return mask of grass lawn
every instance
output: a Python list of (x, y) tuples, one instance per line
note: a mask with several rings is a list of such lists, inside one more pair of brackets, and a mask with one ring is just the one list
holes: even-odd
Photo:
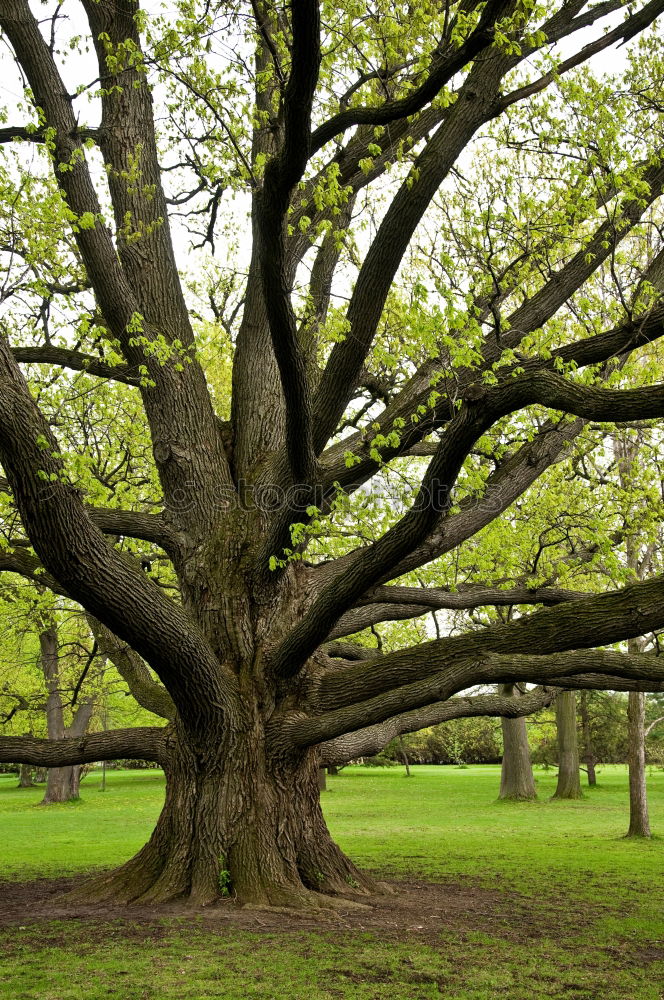
[[(627, 781), (624, 767), (606, 767), (599, 774), (599, 785), (578, 802), (548, 802), (554, 787), (553, 772), (537, 771), (539, 802), (530, 804), (496, 803), (500, 769), (491, 767), (416, 767), (408, 780), (401, 769), (348, 768), (329, 782), (323, 799), (330, 826), (339, 843), (359, 864), (408, 883), (403, 893), (417, 905), (406, 912), (394, 904), (394, 920), (377, 929), (367, 917), (321, 925), (256, 915), (237, 924), (227, 905), (225, 920), (212, 913), (102, 920), (89, 914), (36, 923), (39, 913), (28, 914), (23, 924), (0, 929), (0, 997), (15, 1000), (102, 1000), (202, 1000), (206, 998), (280, 1000), (421, 1000), (444, 997), (448, 1000), (544, 1000), (664, 1000), (664, 836), (645, 843), (622, 840), (627, 824)], [(41, 790), (17, 790), (14, 776), (0, 776), (0, 878), (16, 881), (73, 874), (123, 861), (146, 841), (163, 798), (163, 778), (157, 771), (109, 772), (107, 790), (101, 793), (97, 773), (84, 779), (81, 803), (38, 809)], [(654, 771), (649, 780), (652, 828), (664, 835), (664, 771)], [(0, 886), (0, 909), (13, 890), (7, 882)]]

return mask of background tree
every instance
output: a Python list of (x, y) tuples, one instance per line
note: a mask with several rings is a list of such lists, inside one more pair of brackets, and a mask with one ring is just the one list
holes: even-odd
[[(537, 799), (537, 794), (533, 773), (525, 718), (511, 719), (503, 717), (501, 723), (503, 742), (503, 750), (499, 798), (520, 801)], [(512, 690), (508, 687), (504, 687), (503, 694), (520, 697), (522, 693), (517, 688)]]
[[(601, 448), (600, 423), (650, 421), (664, 415), (656, 342), (663, 332), (660, 229), (662, 56), (654, 23), (664, 2), (541, 5), (532, 0), (337, 8), (326, 3), (173, 3), (151, 20), (133, 0), (67, 2), (81, 36), (71, 40), (63, 4), (32, 10), (28, 0), (5, 0), (0, 25), (25, 85), (25, 100), (3, 130), (4, 333), (0, 341), (0, 450), (6, 542), (0, 565), (78, 603), (107, 630), (150, 698), (158, 698), (170, 723), (91, 734), (85, 742), (2, 737), (0, 759), (54, 766), (130, 756), (162, 762), (167, 776), (166, 804), (149, 844), (121, 870), (90, 882), (82, 896), (157, 902), (184, 894), (201, 903), (217, 897), (220, 868), (240, 901), (297, 906), (333, 905), (329, 893), (375, 888), (330, 839), (319, 807), (318, 770), (330, 747), (372, 739), (372, 727), (419, 728), (454, 711), (497, 710), (461, 693), (472, 687), (526, 681), (569, 688), (658, 689), (664, 678), (658, 657), (605, 648), (664, 625), (663, 578), (579, 590), (539, 584), (539, 571), (514, 585), (508, 561), (498, 582), (486, 562), (470, 567), (465, 586), (432, 586), (426, 569), (493, 524), (560, 458)], [(515, 608), (511, 619), (386, 651), (346, 655), (330, 645), (380, 623), (486, 606)], [(191, 282), (178, 270), (171, 234), (182, 212), (203, 264)], [(592, 76), (591, 57), (634, 38), (623, 75)], [(70, 42), (95, 54), (69, 84), (59, 58)], [(146, 472), (125, 491), (115, 474), (118, 440), (129, 440), (124, 466)], [(83, 434), (74, 404), (84, 393), (89, 403)]]
[(582, 691), (580, 695), (579, 704), (579, 714), (581, 722), (583, 737), (583, 754), (581, 759), (586, 766), (588, 785), (591, 787), (595, 787), (597, 783), (596, 776), (596, 768), (597, 760), (595, 753), (591, 729), (588, 705), (589, 696), (587, 691)]
[(645, 767), (645, 695), (641, 692), (629, 692), (628, 700), (629, 751), (628, 755), (630, 802), (630, 819), (627, 837), (651, 837), (647, 793)]
[[(48, 693), (46, 707), (47, 735), (50, 740), (61, 740), (66, 737), (79, 738), (85, 734), (94, 709), (93, 699), (89, 697), (81, 699), (74, 710), (71, 725), (65, 726), (61, 683), (60, 656), (57, 627), (53, 622), (40, 631), (39, 638), (41, 664)], [(47, 785), (42, 804), (60, 803), (78, 799), (79, 795), (81, 771), (80, 765), (69, 765), (59, 768), (48, 769)]]
[[(28, 733), (32, 736), (43, 736), (54, 741), (70, 738), (80, 739), (89, 729), (98, 730), (108, 715), (129, 724), (151, 719), (132, 700), (133, 708), (127, 702), (130, 687), (105, 654), (100, 654), (99, 645), (79, 609), (65, 601), (54, 601), (51, 594), (22, 583), (12, 585), (5, 576), (0, 592), (0, 605), (4, 639), (0, 653), (0, 724), (4, 733)], [(77, 765), (38, 769), (34, 776), (28, 764), (18, 770), (23, 787), (32, 787), (35, 782), (46, 782), (43, 804), (66, 802), (79, 797), (81, 767)], [(120, 659), (114, 646), (111, 652), (116, 659)], [(142, 672), (149, 673), (145, 665), (141, 664)], [(140, 690), (134, 681), (138, 699)]]
[(556, 718), (558, 757), (558, 779), (553, 798), (572, 799), (582, 798), (580, 779), (578, 742), (577, 738), (576, 695), (574, 691), (563, 691), (556, 700)]

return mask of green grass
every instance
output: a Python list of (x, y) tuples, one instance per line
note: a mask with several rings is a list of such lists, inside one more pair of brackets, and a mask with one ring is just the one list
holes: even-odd
[[(475, 879), (528, 893), (557, 893), (565, 889), (576, 896), (596, 898), (598, 893), (616, 905), (636, 891), (648, 892), (663, 879), (664, 841), (656, 837), (650, 842), (624, 841), (623, 836), (628, 826), (628, 787), (625, 767), (603, 767), (595, 789), (585, 789), (582, 801), (551, 800), (556, 784), (555, 771), (536, 770), (538, 801), (533, 803), (496, 802), (500, 770), (494, 766), (412, 768), (413, 778), (404, 779), (403, 770), (352, 768), (331, 783), (327, 812), (330, 825), (341, 846), (361, 864), (398, 876), (410, 872), (434, 879), (471, 875)], [(654, 770), (649, 779), (651, 828), (664, 834), (664, 771)]]
[(160, 771), (133, 771), (107, 771), (107, 791), (100, 791), (100, 775), (96, 771), (84, 777), (81, 787), (81, 799), (77, 802), (46, 807), (38, 806), (44, 794), (44, 785), (29, 789), (18, 789), (15, 775), (0, 775), (0, 833), (2, 844), (0, 878), (29, 879), (39, 877), (56, 877), (94, 868), (114, 866), (126, 860), (142, 846), (150, 835), (164, 799), (164, 778)]
[[(447, 1000), (662, 1000), (664, 996), (664, 838), (641, 843), (621, 839), (627, 825), (627, 785), (624, 767), (603, 768), (598, 786), (578, 802), (549, 802), (555, 783), (552, 772), (537, 771), (539, 802), (531, 804), (497, 804), (498, 768), (418, 767), (407, 780), (401, 768), (378, 770), (351, 767), (329, 781), (323, 800), (333, 834), (358, 863), (391, 876), (440, 882), (452, 889), (458, 883), (485, 893), (492, 906), (445, 921), (425, 935), (403, 928), (382, 934), (339, 926), (254, 933), (207, 916), (157, 920), (138, 926), (129, 922), (76, 919), (27, 925), (0, 933), (0, 997), (15, 1000), (191, 1000), (259, 998), (263, 1000), (425, 1000), (443, 997)], [(94, 773), (84, 781), (80, 804), (39, 809), (40, 791), (16, 791), (14, 777), (0, 777), (0, 838), (4, 877), (23, 879), (72, 873), (122, 862), (147, 838), (163, 797), (163, 778), (154, 772), (111, 772), (104, 794)], [(649, 780), (652, 827), (664, 834), (664, 772), (655, 771)]]

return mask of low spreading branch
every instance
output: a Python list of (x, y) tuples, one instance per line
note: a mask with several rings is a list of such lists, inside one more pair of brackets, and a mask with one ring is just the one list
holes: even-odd
[(158, 727), (145, 727), (115, 730), (89, 734), (81, 737), (58, 740), (43, 739), (21, 736), (0, 736), (0, 762), (49, 767), (59, 767), (125, 758), (162, 762), (166, 752), (166, 729)]
[(401, 714), (380, 724), (339, 737), (320, 746), (322, 765), (341, 765), (355, 758), (377, 754), (392, 740), (401, 735), (444, 723), (454, 719), (484, 716), (515, 718), (526, 716), (550, 705), (558, 692), (554, 689), (544, 687), (529, 692), (520, 699), (498, 695), (480, 695), (450, 699), (445, 702), (435, 703), (422, 709)]
[[(624, 682), (628, 690), (635, 681), (644, 689), (658, 691), (664, 687), (664, 658), (643, 654), (627, 654), (595, 649), (574, 650), (552, 655), (496, 654), (479, 648), (473, 656), (473, 638), (483, 639), (486, 633), (465, 635), (466, 649), (457, 648), (456, 655), (450, 649), (457, 640), (440, 640), (386, 656), (379, 660), (330, 672), (324, 677), (318, 700), (322, 708), (335, 703), (341, 706), (316, 716), (290, 719), (289, 735), (297, 745), (310, 746), (380, 723), (402, 712), (422, 709), (434, 703), (446, 701), (462, 691), (480, 684), (511, 684), (525, 680), (555, 686), (557, 678), (564, 679), (560, 686), (570, 686), (570, 679), (578, 675), (584, 678), (596, 676), (601, 679), (610, 678), (612, 690), (619, 689)], [(360, 685), (353, 685), (352, 677), (372, 675), (384, 683), (389, 670), (392, 678), (391, 688), (360, 701)], [(330, 695), (332, 690), (338, 690), (340, 683), (345, 691), (336, 702)], [(363, 685), (366, 694), (379, 687), (379, 683)], [(347, 698), (349, 687), (354, 687), (354, 695)]]
[[(494, 673), (491, 657), (498, 653), (511, 661), (537, 648), (539, 656), (532, 657), (520, 679), (530, 680), (533, 676), (545, 683), (553, 674), (602, 673), (621, 676), (620, 666), (639, 666), (646, 680), (659, 680), (664, 667), (664, 659), (642, 654), (639, 658), (592, 648), (648, 633), (664, 625), (664, 575), (616, 591), (560, 604), (504, 624), (427, 643), (398, 652), (388, 654), (376, 661), (354, 665), (331, 673), (323, 679), (318, 697), (322, 708), (336, 708), (382, 695), (389, 691), (445, 674), (448, 679), (454, 679), (459, 670), (466, 686), (482, 682), (491, 683), (505, 678)], [(565, 663), (574, 663), (578, 670), (565, 670)], [(548, 666), (552, 668), (552, 674), (542, 672)], [(631, 672), (623, 676), (640, 676)]]

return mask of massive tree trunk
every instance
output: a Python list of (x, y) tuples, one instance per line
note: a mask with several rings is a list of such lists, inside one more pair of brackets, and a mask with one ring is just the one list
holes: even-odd
[[(525, 717), (512, 718), (502, 717), (501, 722), (503, 741), (503, 752), (499, 798), (507, 800), (535, 800), (537, 795), (532, 768)], [(518, 688), (513, 688), (509, 685), (504, 685), (502, 693), (507, 696), (514, 692), (515, 698), (519, 696)]]
[(574, 691), (563, 691), (556, 700), (556, 718), (559, 768), (557, 785), (553, 798), (577, 799), (582, 797), (579, 769), (579, 759), (576, 720), (576, 695)]
[(630, 820), (627, 837), (651, 837), (647, 795), (645, 765), (645, 696), (643, 692), (636, 691), (628, 694), (629, 749), (628, 754), (629, 778)]
[(159, 903), (185, 895), (201, 905), (228, 894), (241, 903), (314, 909), (334, 905), (335, 894), (362, 894), (379, 889), (374, 880), (357, 869), (332, 841), (322, 814), (319, 799), (319, 759), (316, 751), (267, 757), (260, 721), (256, 719), (252, 728), (210, 737), (209, 750), (203, 754), (180, 733), (171, 737), (163, 761), (167, 784), (165, 805), (149, 843), (119, 870), (92, 880), (75, 892), (76, 899), (128, 901)]

